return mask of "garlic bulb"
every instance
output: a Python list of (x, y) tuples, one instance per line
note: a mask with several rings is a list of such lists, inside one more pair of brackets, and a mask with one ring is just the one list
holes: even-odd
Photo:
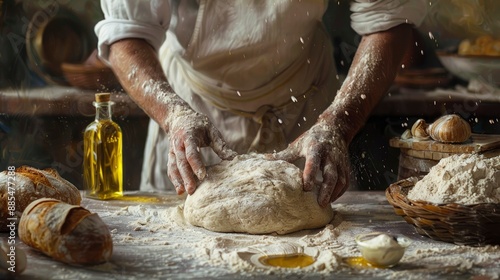
[(405, 140), (412, 139), (413, 137), (413, 136), (410, 129), (406, 129), (403, 133), (402, 132), (401, 139)]
[(428, 125), (425, 121), (424, 119), (418, 119), (413, 125), (411, 129), (411, 134), (414, 139), (421, 140), (427, 140), (429, 139), (429, 135), (427, 131)]
[(468, 122), (462, 118), (458, 115), (454, 114), (449, 114), (451, 115), (446, 115), (439, 118), (433, 123), (428, 126), (427, 131), (428, 134), (433, 140), (444, 143), (460, 143), (464, 142), (470, 138), (471, 134), (471, 128)]

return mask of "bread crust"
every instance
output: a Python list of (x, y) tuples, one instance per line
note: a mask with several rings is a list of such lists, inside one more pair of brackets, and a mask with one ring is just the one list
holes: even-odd
[[(28, 166), (20, 166), (14, 170), (14, 177), (6, 171), (0, 172), (0, 232), (8, 231), (8, 222), (7, 218), (12, 218), (9, 212), (8, 207), (9, 196), (13, 193), (14, 199), (15, 216), (19, 219), (25, 209), (31, 202), (41, 198), (54, 198), (73, 205), (80, 205), (82, 197), (78, 188), (71, 183), (60, 176), (56, 170), (51, 168), (43, 169), (38, 169)], [(9, 193), (9, 185), (11, 193)]]
[(113, 245), (111, 234), (107, 226), (96, 213), (93, 213), (81, 206), (71, 205), (55, 199), (46, 198), (42, 198), (32, 202), (25, 210), (20, 220), (19, 227), (19, 237), (25, 244), (38, 250), (58, 261), (71, 264), (86, 265), (93, 265), (103, 263), (109, 260), (112, 255)]

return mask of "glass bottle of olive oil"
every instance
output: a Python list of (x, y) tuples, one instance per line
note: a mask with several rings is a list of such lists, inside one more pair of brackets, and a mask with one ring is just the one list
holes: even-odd
[(122, 134), (120, 126), (112, 120), (112, 105), (115, 103), (110, 100), (110, 93), (99, 93), (95, 95), (95, 102), (92, 102), (96, 108), (95, 120), (86, 127), (84, 134), (84, 152), (83, 171), (85, 196), (90, 198), (99, 199), (109, 199), (121, 197), (123, 194), (123, 176), (122, 153)]

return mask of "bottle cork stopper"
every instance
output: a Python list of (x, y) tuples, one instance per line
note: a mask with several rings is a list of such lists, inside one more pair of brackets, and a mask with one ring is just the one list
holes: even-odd
[(110, 93), (97, 93), (96, 95), (95, 93), (95, 98), (96, 102), (109, 102), (110, 100)]

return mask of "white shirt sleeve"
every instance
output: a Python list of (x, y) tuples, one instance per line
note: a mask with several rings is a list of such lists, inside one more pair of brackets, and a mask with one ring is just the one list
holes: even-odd
[(154, 49), (158, 50), (166, 37), (166, 31), (169, 27), (171, 15), (169, 1), (167, 0), (101, 0), (101, 7), (104, 15), (104, 19), (96, 24), (95, 28), (95, 32), (98, 38), (98, 46), (99, 56), (106, 62), (108, 61), (109, 51), (109, 46), (116, 41), (127, 38), (137, 38), (146, 40)]
[(351, 2), (351, 26), (358, 34), (363, 35), (386, 30), (403, 23), (414, 24), (412, 25), (418, 26), (422, 23), (427, 13), (428, 7), (428, 0), (356, 0)]

